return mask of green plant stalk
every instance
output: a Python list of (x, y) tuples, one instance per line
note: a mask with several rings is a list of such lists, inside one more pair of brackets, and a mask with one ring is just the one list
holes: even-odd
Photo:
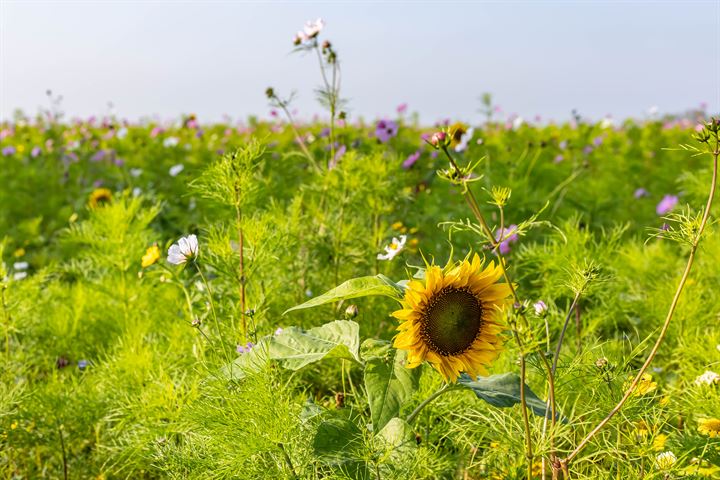
[(461, 388), (460, 386), (444, 383), (439, 389), (429, 396), (424, 400), (410, 413), (406, 419), (407, 424), (411, 424), (422, 410), (429, 404), (434, 400), (443, 394), (447, 392)]
[(277, 443), (278, 446), (282, 452), (286, 463), (294, 479), (298, 479), (297, 473), (296, 473), (290, 457), (282, 443)]
[[(476, 198), (464, 180), (463, 182), (463, 195), (471, 210), (479, 222), (499, 260), (503, 275), (511, 291), (514, 300), (517, 304), (521, 304), (519, 297), (512, 281), (506, 269), (504, 256), (499, 251), (500, 240), (496, 240), (483, 216)], [(521, 340), (518, 333), (514, 330), (514, 337), (520, 351), (520, 395), (525, 431), (528, 462), (528, 479), (532, 478), (532, 462), (533, 456), (531, 432), (527, 410), (527, 404), (525, 392), (526, 366), (526, 354)], [(556, 416), (555, 401), (554, 374), (545, 356), (541, 354), (540, 358), (548, 372), (549, 399), (552, 409), (553, 426)], [(445, 146), (441, 147), (455, 171), (459, 177), (461, 172), (456, 162)], [(529, 323), (523, 311), (521, 317), (525, 328), (529, 330)], [(501, 208), (502, 219), (504, 223), (504, 215)]]
[(622, 408), (637, 386), (645, 372), (656, 355), (665, 338), (671, 321), (673, 317), (681, 295), (692, 268), (699, 243), (709, 218), (717, 186), (718, 168), (718, 156), (720, 156), (720, 140), (716, 134), (715, 139), (715, 147), (712, 152), (713, 160), (713, 173), (708, 198), (698, 231), (693, 240), (685, 269), (680, 280), (657, 340), (644, 363), (620, 401), (596, 427), (584, 437), (576, 447), (565, 459), (561, 460), (560, 465), (567, 476), (568, 465), (588, 444), (592, 439)]
[(6, 356), (9, 362), (10, 354), (10, 338), (11, 318), (6, 300), (5, 292), (8, 287), (4, 283), (0, 289), (0, 294), (5, 324), (5, 350)]
[[(576, 307), (582, 292), (578, 291), (574, 297), (572, 302), (569, 308), (559, 337), (553, 357), (552, 365), (550, 370), (552, 378), (554, 378), (561, 349), (565, 334), (573, 311)], [(554, 441), (556, 421), (556, 401), (554, 391), (549, 400), (552, 418), (551, 420), (550, 443), (550, 457), (554, 460), (556, 455)], [(542, 431), (542, 437), (544, 440), (547, 430), (547, 423), (548, 407), (546, 407)], [(542, 478), (545, 479), (545, 470), (546, 460), (544, 457), (542, 461), (543, 465)], [(549, 340), (549, 332), (548, 337)]]
[(238, 238), (239, 270), (239, 283), (240, 305), (240, 313), (242, 321), (242, 329), (243, 341), (247, 341), (247, 334), (246, 305), (245, 271), (244, 266), (244, 233), (242, 227), (242, 211), (240, 205), (240, 197), (239, 190), (236, 186), (236, 203), (235, 207), (236, 211), (236, 226)]
[(311, 163), (315, 169), (319, 171), (319, 167), (316, 162), (312, 154), (311, 154), (299, 132), (295, 126), (294, 120), (289, 110), (288, 110), (286, 102), (281, 100), (275, 95), (270, 98), (276, 102), (276, 103), (283, 111), (288, 120), (288, 123), (295, 137), (295, 139), (300, 147), (303, 153), (308, 159)]
[(334, 123), (336, 111), (336, 101), (335, 82), (336, 68), (334, 63), (333, 66), (333, 80), (332, 89), (325, 73), (325, 67), (320, 49), (316, 40), (314, 45), (317, 55), (322, 77), (328, 96), (331, 117), (330, 120), (330, 130), (329, 134), (330, 148), (330, 160), (334, 159), (335, 155), (335, 140)]

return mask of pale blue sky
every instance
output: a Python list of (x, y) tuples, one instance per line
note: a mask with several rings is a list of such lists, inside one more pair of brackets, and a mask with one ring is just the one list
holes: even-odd
[(0, 114), (6, 119), (16, 107), (34, 114), (46, 101), (45, 92), (48, 88), (64, 96), (63, 108), (70, 115), (104, 114), (112, 101), (118, 115), (132, 119), (156, 113), (165, 119), (193, 111), (203, 120), (220, 120), (225, 113), (235, 118), (269, 113), (263, 90), (272, 84), (281, 94), (298, 90), (297, 108), (305, 119), (320, 111), (312, 91), (320, 82), (315, 58), (291, 53), (291, 37), (307, 20), (322, 16), (327, 24), (322, 36), (333, 41), (342, 62), (344, 95), (349, 98), (351, 115), (370, 117), (393, 115), (396, 105), (406, 101), (427, 123), (443, 117), (478, 120), (479, 95), (488, 90), (505, 112), (531, 118), (540, 113), (544, 118), (567, 119), (573, 107), (588, 117), (641, 116), (654, 104), (663, 112), (677, 112), (706, 102), (713, 113), (720, 110), (720, 1), (630, 2), (549, 1), (467, 2), (331, 2), (149, 1), (0, 1)]

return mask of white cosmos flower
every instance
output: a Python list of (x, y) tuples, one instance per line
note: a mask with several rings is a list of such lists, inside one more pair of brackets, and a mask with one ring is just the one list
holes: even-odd
[(172, 244), (168, 250), (167, 262), (176, 265), (184, 264), (188, 260), (196, 257), (199, 249), (198, 242), (196, 235), (192, 234), (187, 237), (180, 238), (177, 244)]
[(170, 176), (174, 177), (176, 176), (184, 170), (184, 165), (180, 164), (176, 164), (169, 169), (169, 172)]
[(386, 254), (377, 254), (377, 259), (382, 260), (392, 260), (404, 247), (407, 239), (407, 235), (400, 235), (399, 239), (394, 237), (389, 245), (384, 247)]
[(601, 129), (605, 129), (609, 128), (613, 126), (615, 122), (614, 121), (611, 117), (606, 117), (601, 120), (599, 125)]
[(706, 371), (695, 379), (694, 383), (696, 386), (720, 384), (720, 375), (712, 371)]
[(513, 129), (516, 130), (520, 128), (525, 122), (523, 118), (519, 116), (518, 116), (513, 120), (512, 125)]
[(178, 145), (180, 140), (176, 137), (174, 137), (170, 136), (172, 137), (167, 137), (163, 142), (164, 147), (174, 147)]
[(320, 17), (314, 21), (307, 21), (303, 31), (304, 35), (305, 33), (306, 38), (311, 39), (317, 36), (324, 27), (324, 22)]
[(139, 168), (133, 168), (129, 170), (131, 177), (138, 177), (142, 174), (143, 170)]
[(122, 139), (123, 139), (127, 136), (128, 132), (128, 129), (125, 127), (120, 128), (117, 133), (117, 138)]
[(13, 265), (13, 269), (18, 271), (22, 270), (26, 270), (29, 266), (29, 263), (24, 261), (20, 262), (15, 262)]
[(25, 279), (27, 276), (28, 275), (26, 271), (18, 271), (20, 272), (16, 272), (13, 276), (13, 278), (15, 281), (19, 281)]

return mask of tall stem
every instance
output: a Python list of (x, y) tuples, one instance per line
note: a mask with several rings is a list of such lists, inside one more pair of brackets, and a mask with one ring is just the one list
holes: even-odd
[(411, 424), (420, 412), (430, 403), (444, 393), (461, 387), (453, 386), (448, 385), (450, 384), (443, 384), (438, 390), (429, 396), (418, 405), (408, 416), (406, 420), (407, 424)]
[(244, 234), (242, 226), (242, 211), (239, 200), (239, 193), (236, 188), (236, 224), (238, 240), (239, 258), (239, 277), (240, 311), (242, 322), (243, 341), (247, 341), (247, 334), (246, 305), (245, 271), (244, 268)]
[(712, 152), (713, 160), (713, 171), (709, 194), (700, 225), (692, 243), (686, 266), (677, 288), (658, 337), (649, 355), (620, 401), (608, 414), (591, 432), (587, 434), (577, 446), (561, 463), (566, 470), (569, 464), (585, 447), (600, 430), (618, 413), (634, 391), (648, 367), (655, 357), (667, 333), (671, 321), (673, 317), (681, 295), (690, 273), (701, 237), (708, 221), (716, 190), (718, 173), (718, 157), (720, 153), (720, 139), (715, 133), (715, 147)]

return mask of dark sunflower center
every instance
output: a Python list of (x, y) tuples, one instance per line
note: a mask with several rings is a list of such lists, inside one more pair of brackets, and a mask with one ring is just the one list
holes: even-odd
[(447, 356), (461, 353), (469, 348), (476, 338), (482, 325), (482, 305), (472, 293), (464, 289), (459, 289), (448, 287), (433, 296), (427, 306), (421, 334), (432, 350), (439, 354)]

